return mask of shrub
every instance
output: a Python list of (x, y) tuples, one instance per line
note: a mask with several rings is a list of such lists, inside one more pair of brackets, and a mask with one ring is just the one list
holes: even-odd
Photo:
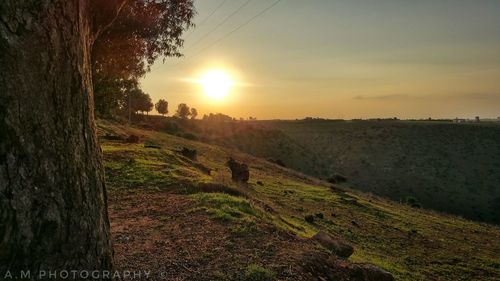
[(407, 204), (414, 208), (421, 208), (421, 205), (419, 201), (415, 197), (411, 196), (407, 196), (405, 199), (406, 204)]

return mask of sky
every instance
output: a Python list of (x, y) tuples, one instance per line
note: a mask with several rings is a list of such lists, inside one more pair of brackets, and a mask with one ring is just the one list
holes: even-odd
[[(173, 113), (180, 102), (199, 109), (200, 114), (221, 112), (237, 118), (253, 116), (259, 119), (292, 119), (308, 117), (339, 118), (347, 119), (396, 117), (403, 118), (439, 118), (472, 117), (495, 118), (500, 116), (500, 1), (496, 0), (283, 0), (261, 15), (255, 16), (277, 0), (195, 0), (197, 14), (193, 22), (198, 25), (185, 33), (184, 57), (159, 60), (141, 82), (142, 89), (151, 95), (154, 102), (163, 97), (169, 102), (169, 111)], [(221, 100), (210, 99), (195, 81), (212, 69), (220, 69), (227, 73), (235, 83), (227, 97)], [(241, 26), (254, 17), (251, 22)]]

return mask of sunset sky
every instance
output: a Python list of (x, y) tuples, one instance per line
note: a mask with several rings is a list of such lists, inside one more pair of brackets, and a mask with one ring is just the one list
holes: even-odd
[[(184, 59), (168, 59), (163, 63), (159, 60), (142, 82), (142, 88), (156, 101), (160, 98), (168, 99), (170, 114), (182, 101), (195, 108), (201, 113), (220, 112), (236, 117), (256, 116), (260, 119), (293, 119), (308, 116), (330, 118), (354, 118), (387, 117), (413, 118), (496, 117), (500, 115), (500, 1), (496, 0), (283, 0), (235, 32), (228, 34), (257, 15), (277, 0), (196, 0), (195, 4), (198, 14), (193, 21), (199, 25), (185, 34)], [(228, 95), (222, 99), (212, 99), (204, 93), (201, 86), (193, 82), (212, 69), (224, 70), (235, 82)]]

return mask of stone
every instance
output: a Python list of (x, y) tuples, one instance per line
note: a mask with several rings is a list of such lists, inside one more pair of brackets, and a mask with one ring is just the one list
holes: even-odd
[(320, 231), (316, 234), (312, 238), (316, 241), (331, 252), (336, 255), (342, 258), (347, 258), (353, 254), (354, 248), (346, 242), (331, 235), (324, 231)]
[(232, 180), (235, 182), (243, 183), (247, 183), (249, 179), (249, 169), (247, 165), (243, 163), (239, 163), (232, 158), (231, 157), (227, 163), (226, 163), (229, 168), (230, 168), (232, 175)]

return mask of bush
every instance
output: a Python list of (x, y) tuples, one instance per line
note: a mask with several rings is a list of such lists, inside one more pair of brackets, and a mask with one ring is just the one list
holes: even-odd
[(421, 208), (421, 205), (419, 201), (415, 197), (411, 196), (407, 196), (405, 199), (405, 203), (408, 205), (409, 205), (414, 208)]
[(271, 281), (276, 280), (276, 274), (272, 271), (264, 268), (258, 265), (252, 264), (247, 266), (245, 273), (245, 280), (250, 281)]

